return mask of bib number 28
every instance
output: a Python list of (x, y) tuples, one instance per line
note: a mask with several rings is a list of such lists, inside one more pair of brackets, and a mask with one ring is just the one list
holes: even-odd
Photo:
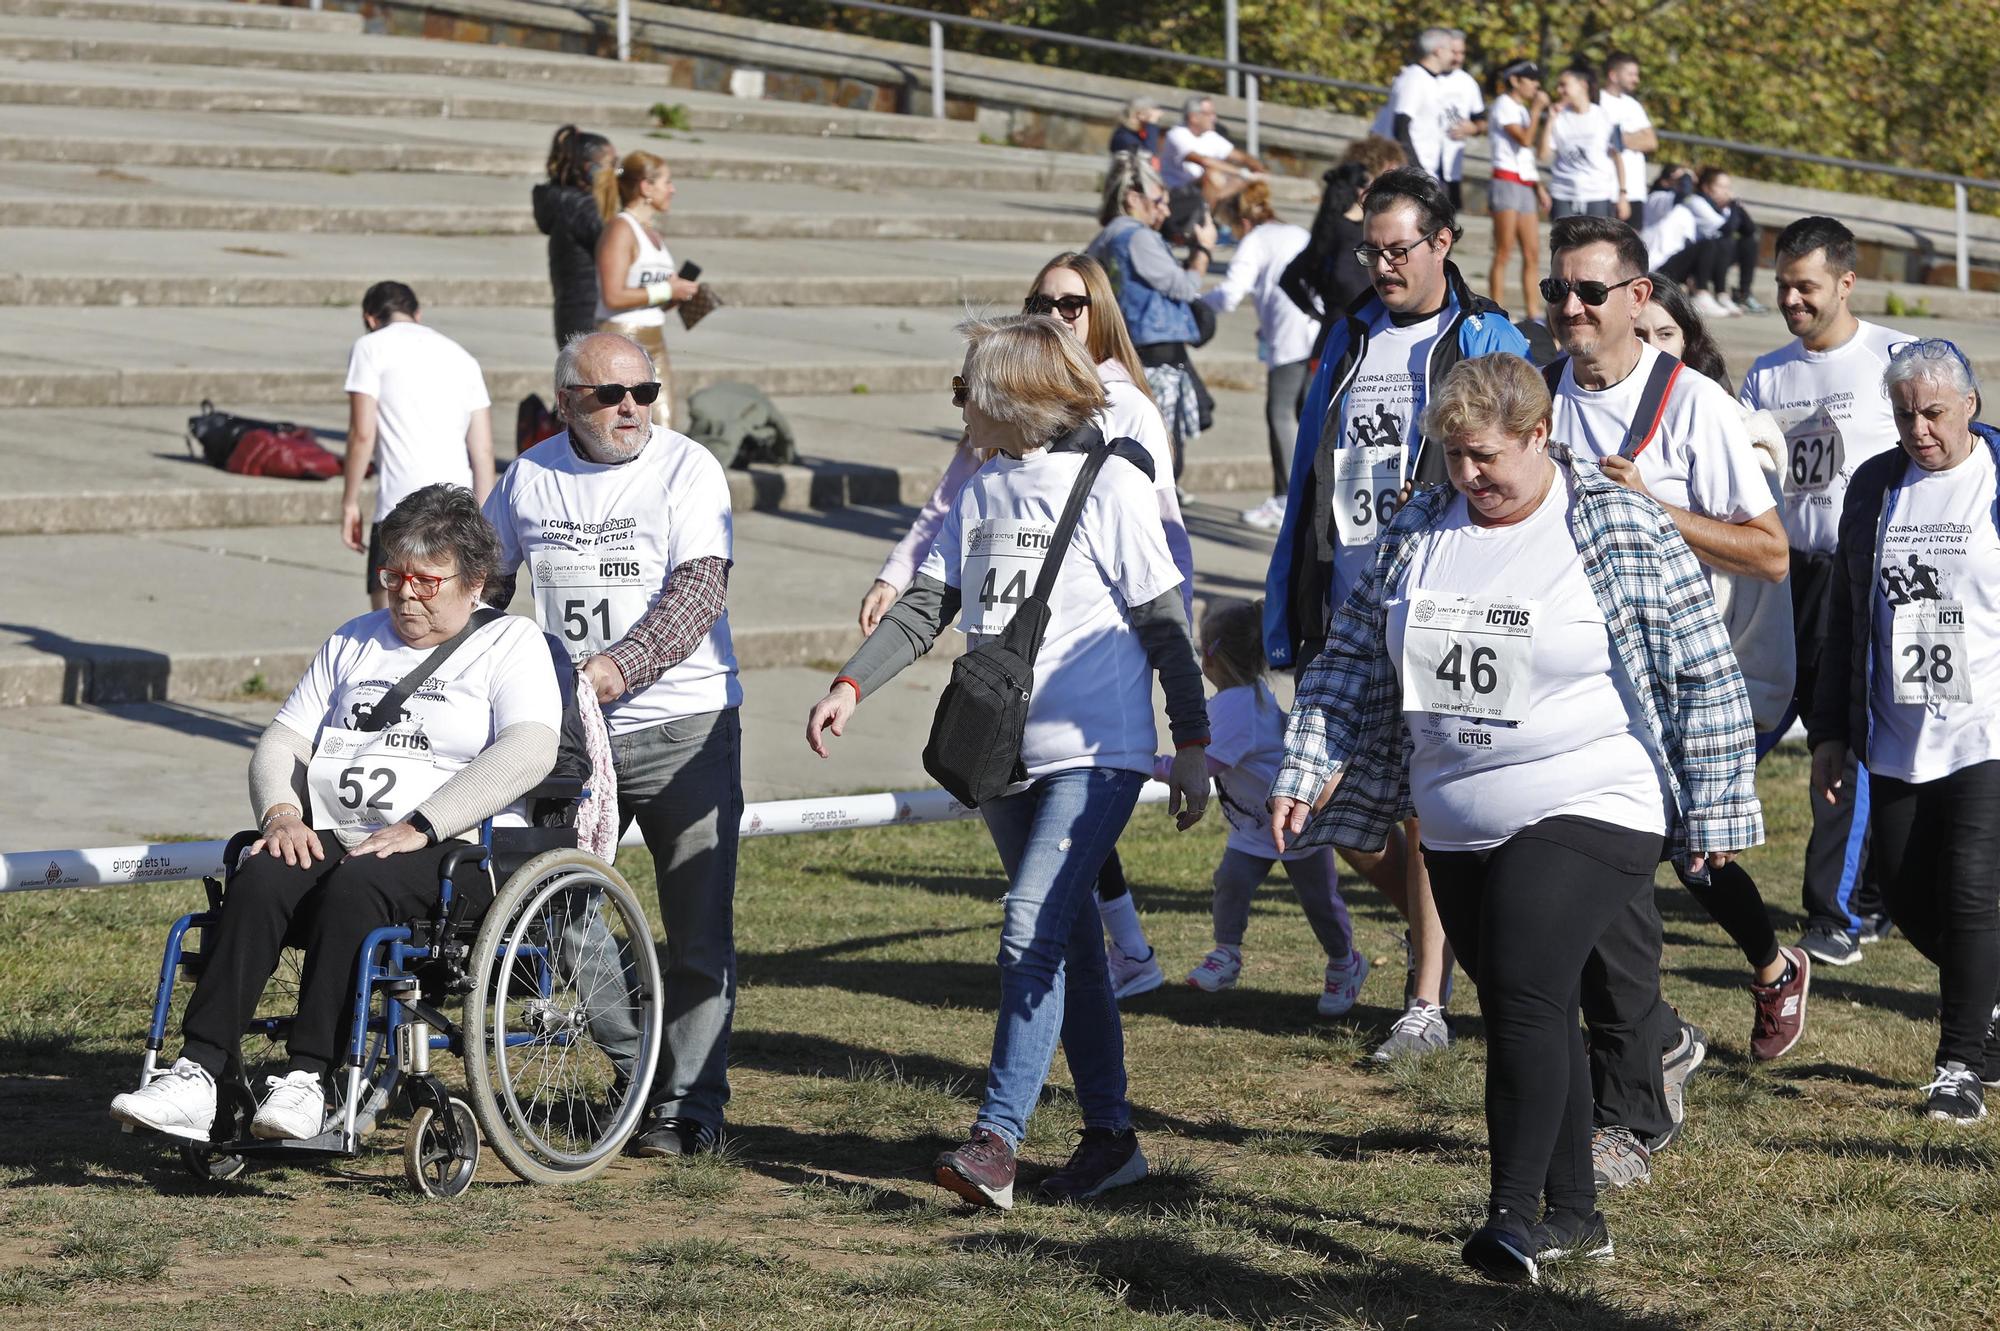
[(1902, 704), (1931, 704), (1972, 701), (1971, 681), (1965, 657), (1966, 633), (1962, 601), (1919, 601), (1897, 609), (1892, 626), (1892, 700)]

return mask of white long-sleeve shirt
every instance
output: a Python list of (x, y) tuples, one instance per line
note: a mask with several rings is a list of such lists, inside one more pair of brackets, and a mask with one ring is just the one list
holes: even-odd
[(1221, 284), (1203, 294), (1202, 300), (1220, 312), (1234, 310), (1249, 295), (1258, 317), (1261, 350), (1267, 363), (1276, 367), (1308, 359), (1319, 332), (1319, 323), (1302, 311), (1279, 287), (1281, 275), (1308, 243), (1311, 236), (1303, 227), (1273, 220), (1253, 227), (1238, 243)]

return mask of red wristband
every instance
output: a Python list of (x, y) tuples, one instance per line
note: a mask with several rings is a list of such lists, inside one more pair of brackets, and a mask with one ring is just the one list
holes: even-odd
[(1177, 742), (1175, 746), (1177, 751), (1198, 747), (1207, 747), (1210, 743), (1208, 737), (1181, 742)]
[(832, 684), (834, 686), (844, 683), (850, 686), (854, 691), (857, 703), (861, 698), (863, 692), (857, 681), (847, 675), (841, 675), (836, 677)]

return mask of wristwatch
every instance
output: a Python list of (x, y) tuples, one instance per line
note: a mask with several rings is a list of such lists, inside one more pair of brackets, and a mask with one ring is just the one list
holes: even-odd
[(434, 846), (439, 843), (441, 839), (435, 828), (428, 818), (419, 811), (414, 811), (405, 819), (406, 823), (425, 837), (426, 844)]

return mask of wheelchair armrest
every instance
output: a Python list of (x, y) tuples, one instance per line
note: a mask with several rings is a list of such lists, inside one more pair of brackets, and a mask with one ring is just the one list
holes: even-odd
[(483, 867), (490, 859), (490, 847), (475, 843), (464, 843), (451, 848), (443, 858), (440, 865), (440, 879), (456, 879), (462, 867), (469, 865)]
[(587, 789), (586, 782), (582, 779), (573, 777), (551, 776), (527, 791), (522, 798), (526, 800), (548, 799), (574, 801), (581, 799)]

